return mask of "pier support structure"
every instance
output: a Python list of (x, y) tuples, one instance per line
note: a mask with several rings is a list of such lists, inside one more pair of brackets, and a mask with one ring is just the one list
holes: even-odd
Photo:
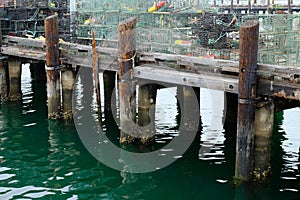
[(9, 82), (9, 90), (8, 97), (9, 101), (18, 101), (20, 100), (22, 95), (21, 92), (21, 66), (22, 64), (20, 60), (14, 59), (13, 60), (9, 60), (8, 64)]
[(143, 130), (139, 134), (141, 143), (148, 143), (154, 140), (155, 130), (155, 108), (157, 92), (156, 85), (150, 84), (144, 84), (146, 85), (142, 85), (139, 87), (138, 100), (138, 125), (145, 128), (140, 129)]
[(237, 132), (235, 177), (239, 180), (248, 181), (252, 178), (253, 164), (254, 131), (255, 110), (256, 106), (256, 97), (257, 77), (256, 73), (257, 65), (258, 41), (259, 29), (259, 21), (249, 21), (241, 26), (240, 31), (240, 47), (239, 76), (239, 83), (238, 106), (238, 113)]
[(43, 62), (31, 62), (29, 68), (30, 66), (31, 77), (33, 80), (40, 81), (46, 81), (46, 76), (45, 63)]
[[(6, 58), (2, 57), (2, 55), (0, 52), (0, 100), (2, 101), (6, 101), (7, 99), (8, 92), (7, 75), (7, 65), (5, 61), (3, 60)], [(2, 46), (2, 31), (1, 31), (0, 32), (0, 49)], [(0, 30), (1, 30), (1, 22), (0, 20)]]
[(136, 51), (136, 17), (132, 17), (119, 24), (118, 29), (118, 52), (119, 56), (118, 63), (118, 70), (119, 80), (118, 84), (119, 88), (119, 97), (120, 107), (119, 105), (120, 113), (120, 143), (129, 143), (133, 142), (136, 138), (132, 135), (136, 131), (134, 130), (136, 118), (136, 95), (135, 88), (136, 90), (136, 85), (132, 77), (132, 69), (135, 63)]
[(6, 101), (8, 97), (8, 92), (7, 75), (7, 64), (2, 60), (0, 60), (0, 95), (1, 101)]
[(72, 114), (72, 96), (73, 88), (75, 81), (75, 77), (74, 72), (70, 69), (64, 69), (66, 70), (62, 70), (61, 74), (62, 92), (62, 103), (63, 105), (62, 118), (66, 120), (71, 119), (72, 119), (73, 115)]
[(116, 86), (116, 72), (112, 71), (104, 71), (103, 74), (104, 92), (104, 106), (105, 112), (111, 112), (113, 108), (114, 110), (115, 108), (115, 104), (116, 102), (112, 99), (113, 97), (113, 93)]
[(267, 98), (266, 100), (261, 102), (257, 104), (255, 115), (255, 134), (254, 157), (254, 170), (253, 174), (255, 179), (262, 180), (268, 177), (270, 172), (270, 168), (271, 146), (271, 139), (273, 131), (274, 119), (274, 113), (275, 109), (274, 102), (273, 98)]
[(60, 117), (61, 106), (60, 105), (60, 77), (59, 54), (59, 48), (58, 25), (58, 15), (53, 15), (45, 18), (45, 32), (46, 54), (46, 62), (47, 82), (47, 86), (48, 108), (48, 119), (56, 119)]

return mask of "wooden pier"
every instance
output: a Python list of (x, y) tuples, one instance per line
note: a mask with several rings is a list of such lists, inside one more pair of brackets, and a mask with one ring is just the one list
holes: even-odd
[[(68, 119), (72, 116), (70, 102), (74, 80), (74, 75), (79, 67), (94, 68), (94, 72), (104, 73), (105, 90), (110, 90), (104, 94), (109, 99), (114, 88), (116, 72), (118, 72), (118, 80), (121, 128), (126, 129), (131, 129), (130, 124), (136, 120), (135, 97), (136, 84), (146, 79), (152, 83), (162, 83), (172, 86), (190, 86), (195, 88), (207, 88), (237, 95), (238, 101), (238, 122), (235, 178), (247, 181), (252, 179), (254, 174), (258, 178), (264, 176), (269, 171), (270, 141), (270, 136), (272, 132), (274, 113), (285, 109), (300, 106), (300, 68), (296, 67), (257, 64), (258, 22), (252, 22), (242, 25), (240, 35), (240, 62), (224, 60), (158, 53), (140, 52), (136, 51), (135, 34), (136, 18), (130, 18), (119, 25), (119, 49), (97, 47), (94, 42), (92, 46), (66, 42), (58, 42), (57, 16), (51, 16), (45, 19), (45, 30), (46, 36), (45, 40), (7, 36), (6, 41), (1, 47), (0, 78), (0, 92), (2, 100), (18, 101), (21, 95), (20, 86), (21, 63), (28, 63), (43, 76), (47, 76), (48, 113), (49, 119), (63, 118)], [(148, 112), (155, 103), (156, 92), (155, 87), (139, 87), (139, 119), (149, 120), (149, 115), (152, 119), (154, 115)], [(136, 138), (131, 138), (121, 132), (120, 143), (126, 143), (138, 140), (143, 143), (151, 141), (153, 130), (149, 130), (147, 134), (137, 134)], [(184, 99), (188, 102), (189, 90), (183, 90)], [(94, 82), (97, 88), (99, 76), (95, 75)], [(59, 95), (63, 93), (63, 99)], [(138, 124), (144, 124), (140, 120)], [(60, 102), (61, 98), (65, 102)]]

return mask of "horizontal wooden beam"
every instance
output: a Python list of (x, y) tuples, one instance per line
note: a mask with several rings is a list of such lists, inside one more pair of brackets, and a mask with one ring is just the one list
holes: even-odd
[(150, 65), (144, 64), (144, 65), (133, 68), (133, 76), (136, 78), (145, 79), (165, 83), (169, 83), (177, 85), (184, 85), (189, 86), (206, 88), (234, 93), (237, 93), (237, 89), (238, 79), (232, 76), (225, 75), (221, 74), (198, 74), (189, 72), (179, 71), (174, 69), (168, 68), (158, 68), (154, 65)]

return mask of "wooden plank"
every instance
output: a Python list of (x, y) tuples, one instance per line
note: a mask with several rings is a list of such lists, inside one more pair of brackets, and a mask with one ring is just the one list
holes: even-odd
[(31, 49), (27, 49), (15, 47), (10, 46), (8, 47), (2, 47), (2, 54), (10, 56), (14, 56), (29, 59), (36, 60), (40, 60), (45, 61), (46, 59), (46, 55), (45, 51), (40, 51)]
[(169, 83), (177, 85), (183, 85), (197, 87), (205, 88), (224, 91), (232, 93), (237, 93), (237, 86), (238, 82), (236, 77), (232, 76), (220, 74), (219, 75), (213, 74), (198, 74), (187, 72), (180, 71), (173, 69), (166, 69), (158, 68), (148, 64), (143, 64), (145, 65), (135, 67), (133, 70), (133, 75), (135, 78), (146, 79), (165, 83)]
[(28, 38), (17, 37), (11, 36), (9, 36), (7, 37), (8, 45), (21, 46), (25, 46), (33, 48), (44, 48), (45, 46), (45, 40), (41, 40)]

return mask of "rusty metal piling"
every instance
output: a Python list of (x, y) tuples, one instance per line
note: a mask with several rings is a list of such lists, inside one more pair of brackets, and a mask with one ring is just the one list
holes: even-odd
[(258, 21), (249, 21), (241, 26), (240, 31), (240, 43), (239, 78), (238, 111), (237, 133), (236, 156), (235, 177), (240, 180), (247, 181), (251, 179), (253, 167), (253, 158), (254, 136), (254, 127), (255, 113), (256, 103), (255, 105), (256, 97), (257, 75), (256, 76), (257, 63), (258, 43), (259, 25)]

